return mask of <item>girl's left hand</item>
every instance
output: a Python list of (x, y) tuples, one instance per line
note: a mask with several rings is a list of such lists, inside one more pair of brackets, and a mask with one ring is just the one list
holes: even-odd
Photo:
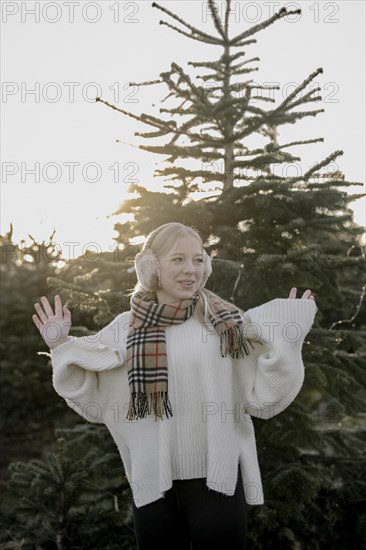
[[(315, 300), (314, 296), (312, 295), (311, 290), (307, 289), (303, 294), (301, 298), (302, 299), (310, 299)], [(289, 298), (294, 299), (296, 298), (297, 290), (297, 288), (296, 287), (292, 287), (291, 292), (290, 290)], [(316, 308), (316, 311), (318, 311), (318, 308)]]

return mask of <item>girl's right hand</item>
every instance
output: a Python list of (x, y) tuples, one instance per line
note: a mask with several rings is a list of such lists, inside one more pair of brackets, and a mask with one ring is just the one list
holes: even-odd
[(60, 295), (55, 295), (55, 315), (46, 297), (42, 296), (41, 301), (44, 308), (44, 311), (39, 303), (33, 304), (36, 310), (38, 315), (33, 315), (32, 319), (39, 331), (42, 337), (51, 350), (52, 349), (63, 343), (67, 342), (68, 340), (67, 336), (71, 327), (71, 313), (66, 306), (62, 306)]

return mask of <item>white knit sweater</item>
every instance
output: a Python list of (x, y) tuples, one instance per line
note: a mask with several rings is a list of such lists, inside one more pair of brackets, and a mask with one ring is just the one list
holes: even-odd
[(235, 489), (239, 462), (247, 504), (258, 505), (264, 502), (253, 424), (251, 416), (267, 419), (281, 412), (293, 401), (300, 390), (304, 379), (304, 367), (301, 355), (302, 344), (314, 321), (316, 309), (314, 300), (277, 298), (243, 313), (246, 337), (251, 339), (254, 349), (249, 345), (250, 355), (240, 359), (220, 356), (220, 337), (211, 326), (203, 325), (192, 317), (185, 322), (165, 329), (168, 360), (168, 391), (174, 417), (155, 420), (153, 415), (134, 421), (125, 420), (130, 397), (127, 370), (124, 364), (126, 353), (126, 340), (131, 312), (121, 313), (108, 325), (93, 336), (76, 338), (69, 335), (68, 341), (51, 350), (50, 355), (53, 367), (53, 384), (57, 393), (64, 398), (69, 406), (89, 422), (106, 424), (118, 447), (136, 506), (140, 507), (163, 497), (174, 479), (206, 478), (207, 487), (231, 496)]

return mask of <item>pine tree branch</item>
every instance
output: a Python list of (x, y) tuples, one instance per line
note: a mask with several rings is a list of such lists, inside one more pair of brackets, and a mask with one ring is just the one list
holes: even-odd
[[(182, 105), (179, 106), (174, 108), (161, 108), (159, 109), (159, 113), (166, 113), (171, 115), (176, 114), (177, 114), (181, 116), (185, 116), (192, 115), (192, 110), (190, 106), (185, 109), (182, 108)], [(188, 101), (186, 100), (183, 102), (185, 103)]]
[(162, 21), (160, 21), (160, 24), (164, 24), (183, 34), (188, 37), (205, 42), (209, 42), (213, 44), (221, 44), (222, 42), (221, 40), (217, 39), (213, 36), (207, 34), (187, 23), (182, 19), (167, 9), (159, 5), (155, 2), (153, 2), (151, 7), (156, 7), (180, 23), (187, 28), (192, 31), (192, 34), (188, 34), (173, 26)]
[(240, 128), (237, 128), (237, 132), (235, 136), (236, 140), (240, 140), (257, 131), (266, 124), (271, 126), (273, 125), (280, 126), (278, 125), (289, 123), (293, 124), (298, 120), (310, 116), (315, 116), (319, 113), (324, 112), (324, 109), (320, 109), (312, 111), (302, 112), (294, 112), (286, 114), (280, 111), (281, 106), (271, 111), (265, 111), (249, 104), (245, 110), (249, 113), (254, 113), (260, 115), (244, 119), (244, 124), (241, 124)]
[(78, 294), (82, 294), (93, 297), (100, 302), (102, 302), (108, 313), (108, 314), (113, 315), (106, 300), (102, 297), (98, 291), (89, 290), (81, 287), (75, 284), (62, 280), (62, 281), (54, 277), (47, 277), (46, 282), (49, 288), (54, 288), (64, 290), (69, 290)]
[(136, 120), (139, 120), (140, 122), (140, 116), (135, 115), (123, 109), (119, 108), (112, 104), (98, 97), (97, 97), (95, 101), (98, 102), (100, 102), (104, 104), (112, 109), (120, 112)]
[(279, 90), (280, 88), (280, 86), (278, 85), (268, 86), (270, 85), (259, 85), (255, 84), (257, 85), (251, 86), (251, 89), (255, 89), (272, 90)]
[(226, 4), (225, 21), (224, 25), (225, 31), (225, 35), (228, 36), (228, 30), (229, 20), (231, 9), (231, 0), (226, 0)]
[[(183, 97), (187, 100), (194, 102), (191, 97), (193, 93), (195, 98), (199, 100), (202, 105), (207, 105), (207, 100), (205, 91), (201, 88), (196, 87), (191, 81), (189, 77), (185, 74), (184, 70), (175, 63), (171, 63), (171, 69), (169, 72), (161, 73), (161, 77), (162, 77), (167, 86), (175, 91), (176, 96)], [(182, 82), (186, 83), (191, 90), (184, 90), (179, 86)], [(178, 74), (179, 78), (177, 83), (174, 82), (171, 77), (173, 73)]]
[(317, 226), (327, 225), (334, 224), (340, 225), (341, 222), (346, 221), (351, 221), (352, 217), (352, 211), (347, 214), (343, 215), (326, 215), (320, 216), (317, 218), (311, 221), (311, 223), (314, 227)]
[(275, 14), (267, 20), (252, 27), (246, 31), (238, 35), (230, 41), (230, 45), (238, 45), (236, 43), (248, 37), (269, 26), (277, 20), (289, 15), (296, 14), (301, 14), (301, 8), (293, 11), (289, 11), (285, 8), (281, 8), (279, 12)]
[(195, 86), (192, 82), (190, 78), (179, 65), (173, 62), (171, 65), (173, 71), (174, 69), (177, 74), (179, 74), (180, 80), (186, 83), (189, 87), (191, 91), (197, 99), (199, 99), (201, 103), (206, 105), (208, 101), (204, 101), (204, 96), (202, 88), (199, 88)]
[(166, 136), (167, 134), (171, 133), (171, 131), (159, 130), (158, 131), (144, 132), (134, 132), (134, 136), (136, 136), (146, 138), (154, 138)]
[(242, 74), (246, 74), (251, 72), (255, 72), (259, 70), (259, 68), (257, 67), (253, 68), (252, 68), (237, 70), (232, 72), (233, 77), (234, 76)]
[(340, 156), (344, 154), (342, 150), (336, 150), (336, 151), (327, 157), (322, 161), (318, 163), (307, 171), (302, 178), (297, 178), (297, 180), (291, 180), (291, 182), (296, 181), (299, 179), (308, 180), (309, 177), (323, 167), (328, 165), (331, 161), (335, 160), (338, 156)]
[(95, 297), (95, 293), (94, 291), (82, 288), (75, 284), (67, 282), (68, 281), (61, 280), (55, 277), (47, 277), (46, 281), (48, 286), (51, 288), (60, 288), (64, 290), (69, 290), (83, 294)]
[(213, 0), (208, 0), (208, 4), (209, 8), (210, 9), (214, 24), (217, 30), (221, 35), (226, 42), (227, 40), (227, 34), (222, 26), (219, 16), (218, 12), (217, 7)]
[(211, 135), (202, 132), (200, 133), (187, 132), (185, 135), (190, 138), (193, 142), (195, 141), (201, 143), (202, 148), (203, 147), (210, 147), (216, 148), (223, 147), (225, 143), (225, 142), (223, 137), (217, 138), (216, 138)]
[[(173, 91), (170, 91), (161, 101), (160, 103), (162, 104), (166, 102), (170, 97), (175, 97), (179, 95), (180, 94), (174, 94)], [(184, 97), (183, 100), (183, 104), (190, 100), (190, 98), (188, 97)], [(164, 83), (166, 84), (167, 83), (163, 81), (163, 83)]]
[[(163, 135), (171, 132), (175, 132), (177, 128), (175, 121), (165, 121), (144, 113), (140, 114), (140, 121), (160, 129), (162, 133), (158, 135)], [(136, 131), (135, 135), (140, 135)]]
[(345, 200), (348, 202), (353, 202), (355, 200), (359, 200), (357, 199), (364, 198), (366, 195), (366, 193), (357, 193), (355, 194), (348, 194)]
[[(326, 184), (326, 186), (339, 187), (349, 187), (355, 185), (363, 185), (362, 183), (345, 181), (344, 179), (339, 179), (341, 180), (334, 180), (323, 182), (324, 181), (318, 182), (308, 182), (306, 186), (310, 189), (323, 189)], [(328, 174), (321, 174), (316, 176), (317, 179), (321, 178), (325, 178), (330, 175)]]
[(233, 168), (249, 168), (258, 169), (266, 165), (271, 164), (279, 164), (291, 162), (296, 161), (301, 161), (301, 157), (296, 157), (289, 154), (282, 153), (278, 152), (277, 155), (274, 151), (272, 154), (262, 154), (255, 158), (248, 160), (236, 160), (233, 164)]
[(160, 20), (159, 24), (165, 26), (166, 26), (187, 37), (198, 41), (203, 42), (206, 44), (208, 43), (216, 45), (220, 45), (223, 43), (222, 42), (216, 39), (206, 38), (202, 38), (198, 36), (193, 35), (181, 30), (173, 25), (170, 24)]
[(266, 122), (272, 125), (274, 124), (277, 126), (285, 124), (295, 124), (299, 120), (306, 117), (311, 116), (315, 116), (320, 113), (325, 112), (325, 109), (316, 109), (318, 110), (306, 111), (299, 111), (288, 113), (278, 113), (272, 114), (267, 118)]
[(171, 166), (166, 167), (166, 168), (156, 171), (156, 175), (160, 176), (164, 176), (171, 175), (175, 177), (171, 179), (180, 179), (181, 177), (193, 179), (197, 178), (201, 178), (207, 181), (217, 181), (222, 182), (225, 176), (222, 172), (213, 171), (195, 170), (187, 169), (183, 167)]
[(222, 100), (218, 102), (214, 105), (212, 110), (216, 115), (221, 112), (230, 109), (234, 106), (238, 106), (239, 107), (243, 105), (244, 102), (244, 109), (245, 109), (250, 98), (249, 96), (250, 94), (250, 90), (246, 90), (246, 97), (242, 98), (230, 97), (230, 99)]
[(237, 59), (242, 56), (245, 56), (246, 54), (245, 50), (240, 52), (236, 52), (238, 53), (228, 55), (227, 53), (223, 53), (220, 59), (219, 58), (219, 63), (224, 64), (229, 64)]
[(289, 104), (303, 89), (305, 89), (308, 84), (318, 75), (323, 73), (323, 68), (319, 68), (310, 74), (308, 78), (303, 81), (294, 91), (287, 96), (284, 101), (280, 104), (279, 109), (281, 109), (285, 106)]
[(190, 128), (196, 125), (200, 125), (202, 123), (198, 117), (194, 117), (181, 126), (176, 134), (175, 134), (167, 145), (167, 147), (174, 144), (181, 135), (185, 135), (188, 136), (190, 135), (188, 131)]
[(298, 141), (290, 142), (286, 144), (280, 145), (279, 144), (278, 149), (282, 149), (286, 147), (290, 147), (290, 146), (307, 144), (319, 142), (324, 142), (324, 138), (313, 138), (315, 139), (306, 140), (302, 140)]
[(237, 147), (235, 150), (235, 154), (234, 155), (235, 157), (240, 156), (252, 156), (256, 154), (260, 154), (264, 151), (263, 150), (262, 148), (254, 149), (249, 149), (246, 147), (243, 148), (238, 146)]
[(193, 103), (189, 91), (178, 88), (181, 81), (179, 77), (177, 84), (171, 79), (172, 71), (164, 73), (161, 73), (164, 83), (170, 88), (170, 92), (164, 99), (165, 102), (171, 96), (175, 97), (184, 98), (184, 101), (189, 101)]
[[(119, 108), (112, 104), (100, 98), (96, 98), (96, 100), (106, 105), (112, 109), (122, 113), (134, 119), (159, 128), (167, 133), (171, 132), (176, 130), (176, 121), (165, 121), (144, 113), (138, 116), (128, 112), (123, 109)], [(135, 135), (139, 135), (136, 132)], [(163, 135), (162, 133), (158, 135)]]
[(306, 112), (294, 112), (285, 114), (287, 110), (291, 107), (288, 105), (292, 99), (306, 87), (308, 83), (316, 77), (320, 73), (324, 71), (320, 68), (314, 72), (283, 101), (277, 108), (272, 111), (266, 112), (258, 109), (253, 106), (248, 106), (247, 112), (261, 113), (261, 116), (256, 118), (252, 121), (247, 126), (237, 137), (239, 140), (257, 130), (264, 124), (277, 125), (288, 123), (294, 123), (298, 120), (308, 116), (314, 116), (324, 111), (324, 109), (320, 109)]
[[(361, 309), (364, 299), (366, 291), (366, 282), (361, 288), (361, 292), (358, 305), (356, 307), (355, 313), (352, 315), (350, 319), (346, 319), (340, 320), (335, 322), (330, 325), (329, 330), (331, 330), (336, 326), (340, 324), (347, 323), (352, 323), (359, 313)], [(363, 252), (363, 258), (365, 258), (365, 254)]]
[(252, 44), (256, 44), (257, 42), (257, 40), (256, 39), (253, 39), (245, 41), (235, 44), (235, 47), (243, 47)]
[(273, 98), (260, 96), (252, 96), (251, 99), (254, 100), (254, 99), (260, 101), (271, 103), (275, 103), (275, 100)]
[[(211, 62), (194, 62), (190, 61), (186, 64), (189, 65), (190, 65), (195, 68), (199, 68), (201, 67), (205, 68), (216, 69), (217, 67), (217, 61)], [(220, 69), (221, 72), (224, 69)]]
[(230, 66), (230, 70), (233, 71), (234, 71), (237, 69), (239, 69), (244, 65), (254, 61), (260, 61), (260, 58), (258, 57), (254, 57), (252, 58), (251, 58), (241, 62), (234, 66)]
[(320, 96), (316, 97), (311, 97), (313, 93), (320, 90), (320, 88), (315, 88), (315, 89), (309, 92), (304, 96), (295, 101), (288, 105), (288, 109), (292, 109), (298, 105), (306, 103), (320, 101), (322, 98)]
[[(207, 74), (197, 75), (197, 77), (196, 78), (205, 82), (207, 81), (211, 81), (212, 79), (216, 82), (218, 78), (217, 78), (219, 74), (219, 81), (223, 80), (224, 76), (224, 70), (218, 69), (216, 69), (216, 72)], [(215, 89), (222, 89), (222, 85), (215, 87), (211, 85), (210, 84), (209, 88), (206, 88), (207, 93), (209, 93)]]
[(149, 85), (154, 84), (160, 84), (164, 82), (160, 79), (158, 80), (154, 80), (137, 83), (133, 82), (128, 82), (129, 86), (136, 86), (140, 87)]

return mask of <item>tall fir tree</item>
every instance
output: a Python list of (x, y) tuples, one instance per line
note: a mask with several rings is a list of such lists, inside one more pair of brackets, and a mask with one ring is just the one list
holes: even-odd
[[(355, 223), (348, 203), (366, 194), (349, 194), (339, 189), (363, 183), (347, 181), (339, 169), (330, 171), (343, 151), (337, 150), (293, 176), (286, 175), (286, 167), (302, 160), (288, 149), (322, 141), (318, 138), (280, 143), (280, 127), (320, 113), (325, 109), (296, 110), (301, 107), (321, 100), (319, 88), (307, 89), (324, 70), (318, 68), (276, 106), (266, 110), (258, 105), (276, 102), (269, 96), (275, 88), (256, 84), (251, 80), (233, 82), (233, 78), (255, 71), (256, 57), (244, 60), (248, 47), (256, 43), (252, 36), (285, 17), (302, 11), (283, 8), (267, 20), (248, 29), (231, 38), (229, 34), (230, 0), (226, 0), (226, 16), (221, 20), (214, 1), (208, 1), (216, 34), (205, 33), (157, 3), (151, 5), (179, 23), (184, 30), (164, 21), (160, 23), (191, 39), (223, 50), (217, 61), (191, 61), (187, 64), (200, 71), (201, 85), (195, 84), (191, 75), (175, 62), (159, 79), (130, 84), (135, 86), (166, 85), (169, 93), (162, 101), (172, 98), (176, 102), (171, 108), (160, 108), (161, 117), (143, 113), (139, 117), (100, 98), (96, 100), (125, 115), (151, 126), (154, 131), (134, 134), (148, 139), (170, 137), (165, 145), (138, 145), (145, 151), (166, 156), (168, 166), (154, 173), (167, 179), (166, 192), (155, 192), (133, 184), (129, 190), (140, 195), (124, 203), (115, 213), (133, 213), (134, 221), (116, 225), (120, 243), (128, 247), (137, 235), (144, 235), (162, 223), (177, 221), (195, 226), (213, 257), (214, 274), (208, 283), (209, 288), (246, 309), (276, 297), (286, 297), (291, 286), (313, 289), (319, 310), (314, 328), (304, 342), (303, 355), (306, 371), (305, 384), (299, 396), (285, 413), (265, 422), (255, 420), (260, 460), (264, 471), (266, 503), (261, 510), (252, 510), (252, 521), (257, 528), (250, 537), (255, 548), (263, 548), (264, 540), (273, 540), (266, 548), (323, 547), (327, 544), (330, 530), (324, 531), (324, 502), (332, 526), (333, 540), (354, 547), (366, 536), (362, 473), (365, 469), (364, 407), (366, 379), (363, 367), (365, 328), (364, 285), (365, 248), (360, 238), (364, 229)], [(178, 165), (178, 159), (198, 161), (197, 169)], [(200, 191), (211, 191), (211, 196), (197, 200), (194, 195)], [(252, 146), (255, 137), (264, 140), (263, 146)], [(353, 536), (344, 535), (344, 523)], [(319, 535), (319, 524), (324, 535)]]

